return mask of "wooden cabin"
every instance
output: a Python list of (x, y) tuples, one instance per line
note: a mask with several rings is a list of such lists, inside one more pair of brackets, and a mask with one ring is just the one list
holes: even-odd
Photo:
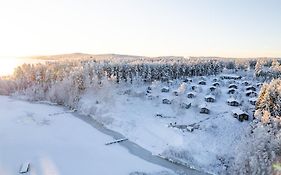
[(236, 91), (236, 89), (232, 88), (228, 90), (228, 94), (234, 94)]
[(219, 82), (215, 82), (214, 84), (213, 82), (213, 86), (218, 87), (216, 86), (220, 86), (220, 83)]
[(209, 89), (211, 90), (209, 91), (215, 91), (216, 89), (216, 87), (215, 86), (211, 86)]
[(253, 90), (251, 91), (256, 91), (256, 88), (253, 86), (247, 86), (246, 89), (246, 91)]
[(196, 90), (198, 87), (195, 85), (191, 86), (192, 91), (193, 90)]
[(162, 102), (164, 104), (171, 104), (171, 101), (168, 99), (163, 99)]
[(201, 105), (199, 106), (200, 110), (200, 113), (205, 114), (209, 114), (210, 112), (210, 111), (206, 104)]
[(242, 122), (244, 120), (248, 120), (249, 118), (249, 114), (245, 112), (240, 109), (234, 109), (233, 111), (232, 109), (232, 113), (233, 117), (237, 118), (238, 120)]
[(206, 85), (206, 81), (202, 80), (201, 81), (200, 80), (198, 84), (201, 85)]
[(205, 101), (208, 102), (213, 102), (211, 103), (215, 102), (215, 96), (211, 95), (207, 95), (205, 98)]
[(255, 91), (249, 90), (245, 92), (245, 95), (248, 96), (252, 97), (257, 96), (257, 93)]
[(256, 86), (258, 87), (260, 87), (264, 84), (262, 83), (257, 83)]
[(249, 99), (249, 103), (253, 105), (255, 105), (257, 100), (257, 98), (255, 97), (253, 97)]
[(238, 86), (235, 84), (230, 84), (228, 88), (231, 89), (231, 88), (236, 89), (238, 89)]
[(188, 98), (194, 98), (195, 97), (195, 93), (193, 92), (189, 92), (187, 95)]
[(178, 96), (179, 96), (179, 92), (177, 91), (173, 91), (173, 95)]
[(230, 98), (227, 100), (227, 104), (230, 106), (239, 106), (240, 104), (241, 103), (237, 100), (233, 98)]
[(248, 81), (244, 81), (243, 80), (242, 85), (247, 86), (251, 85), (250, 84)]
[(191, 107), (191, 103), (181, 103), (180, 106), (181, 108), (188, 109)]
[(222, 79), (232, 79), (237, 80), (243, 78), (241, 76), (229, 74), (224, 74), (219, 77)]
[(192, 79), (187, 78), (183, 80), (183, 82), (188, 83), (188, 82), (192, 82)]
[(170, 91), (171, 90), (167, 87), (163, 87), (161, 90), (161, 92), (162, 92), (166, 93)]
[(216, 78), (215, 78), (211, 81), (216, 82), (219, 80)]

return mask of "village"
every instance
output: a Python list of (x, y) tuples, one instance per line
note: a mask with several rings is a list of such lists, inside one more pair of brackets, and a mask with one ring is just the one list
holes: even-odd
[[(252, 81), (240, 76), (232, 74), (223, 74), (219, 76), (193, 78), (187, 78), (182, 81), (186, 87), (185, 92), (180, 92), (176, 87), (176, 83), (169, 81), (166, 86), (161, 88), (161, 94), (156, 96), (152, 96), (152, 88), (149, 86), (146, 93), (148, 99), (153, 99), (162, 98), (162, 103), (166, 105), (170, 105), (177, 102), (177, 98), (185, 98), (185, 100), (182, 100), (179, 105), (180, 108), (188, 110), (190, 108), (192, 108), (198, 112), (198, 115), (206, 115), (206, 119), (202, 120), (204, 121), (207, 119), (212, 119), (211, 115), (215, 117), (215, 113), (221, 113), (223, 109), (231, 110), (231, 115), (239, 121), (241, 122), (255, 119), (254, 118), (255, 105), (259, 89), (262, 85), (262, 83)], [(170, 122), (168, 126), (174, 128), (181, 129), (179, 130), (193, 132), (194, 130), (199, 128), (199, 124), (203, 121), (200, 121), (197, 123), (189, 124), (189, 125), (177, 123), (178, 122)], [(165, 114), (157, 113), (154, 117), (163, 118), (176, 118), (169, 116), (165, 116)]]

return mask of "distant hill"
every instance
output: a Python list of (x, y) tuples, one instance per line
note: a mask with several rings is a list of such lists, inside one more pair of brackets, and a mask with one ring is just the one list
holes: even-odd
[(53, 55), (39, 56), (34, 56), (30, 57), (33, 59), (48, 60), (70, 60), (91, 59), (103, 60), (112, 59), (130, 59), (145, 58), (145, 56), (136, 56), (130, 55), (112, 54), (100, 54), (94, 55), (96, 54), (77, 53), (72, 53), (70, 54)]
[[(214, 59), (217, 60), (221, 59), (236, 60), (258, 59), (277, 59), (275, 58), (267, 57), (247, 58), (241, 58), (227, 57), (227, 58), (212, 56), (191, 57), (175, 56), (160, 56), (156, 57), (140, 56), (133, 55), (115, 54), (97, 54), (77, 53), (72, 53), (68, 54), (52, 55), (39, 56), (25, 57), (28, 58), (44, 60), (107, 60), (116, 61), (120, 60), (124, 61), (135, 62), (146, 59), (146, 60), (155, 61), (164, 60), (166, 61), (171, 60), (175, 61), (176, 60), (184, 60), (188, 59), (193, 60), (199, 59), (212, 60)], [(276, 58), (279, 59), (281, 58)]]

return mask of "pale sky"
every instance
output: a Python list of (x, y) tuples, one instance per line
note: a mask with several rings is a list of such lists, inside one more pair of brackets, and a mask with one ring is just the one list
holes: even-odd
[(253, 57), (260, 56), (281, 57), (281, 0), (0, 0), (0, 56), (16, 56), (39, 55), (81, 52), (96, 54), (111, 53), (153, 56), (167, 55), (194, 56), (217, 56), (240, 57)]

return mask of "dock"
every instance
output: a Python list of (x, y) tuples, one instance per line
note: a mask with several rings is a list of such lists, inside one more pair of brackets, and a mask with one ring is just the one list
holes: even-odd
[(115, 140), (111, 142), (105, 143), (105, 145), (109, 145), (122, 142), (125, 141), (129, 140), (126, 138), (121, 139)]

